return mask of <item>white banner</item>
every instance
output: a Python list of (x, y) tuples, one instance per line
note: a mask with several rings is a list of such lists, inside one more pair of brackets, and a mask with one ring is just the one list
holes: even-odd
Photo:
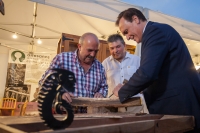
[[(25, 101), (21, 99), (26, 99), (21, 96), (24, 96), (30, 101), (35, 98), (34, 92), (38, 91), (38, 82), (41, 78), (41, 77), (49, 66), (50, 63), (52, 59), (51, 54), (32, 54), (24, 52), (17, 50), (11, 49), (9, 52), (8, 70), (7, 77), (6, 87), (4, 95), (4, 97), (14, 97), (18, 99), (17, 101), (22, 102), (24, 102)], [(20, 99), (19, 97), (20, 95)]]

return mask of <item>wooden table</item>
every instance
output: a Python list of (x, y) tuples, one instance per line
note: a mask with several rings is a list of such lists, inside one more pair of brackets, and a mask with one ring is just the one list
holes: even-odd
[[(72, 104), (72, 105), (77, 106), (85, 106), (89, 108), (89, 113), (85, 114), (76, 114), (73, 122), (68, 128), (54, 131), (50, 129), (44, 125), (43, 120), (41, 120), (39, 116), (4, 116), (0, 117), (0, 133), (21, 133), (28, 132), (63, 133), (67, 132), (68, 133), (130, 133), (171, 133), (169, 132), (178, 133), (183, 133), (181, 132), (192, 130), (194, 126), (194, 120), (193, 116), (182, 116), (162, 115), (158, 115), (140, 114), (112, 112), (106, 113), (99, 113), (98, 109), (95, 112), (95, 108), (104, 107), (119, 107), (140, 106), (141, 102), (139, 97), (131, 99), (122, 105), (117, 99), (114, 100), (106, 98), (102, 99), (94, 98), (74, 98)], [(59, 119), (63, 118), (63, 116), (55, 115)]]
[[(171, 133), (169, 132), (178, 133), (183, 133), (181, 132), (192, 130), (194, 126), (194, 118), (191, 116), (183, 116), (161, 115), (146, 115), (136, 116), (135, 114), (127, 113), (109, 113), (105, 114), (75, 114), (75, 118), (71, 125), (68, 128), (54, 131), (45, 126), (39, 116), (18, 116), (20, 117), (14, 116), (0, 116), (0, 133), (20, 133), (29, 132), (62, 133), (118, 133)], [(61, 116), (55, 116), (59, 118)]]

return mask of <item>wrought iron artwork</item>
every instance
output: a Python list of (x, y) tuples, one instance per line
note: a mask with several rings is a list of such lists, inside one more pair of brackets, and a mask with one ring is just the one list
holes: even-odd
[(0, 12), (2, 15), (6, 15), (5, 14), (4, 2), (1, 0), (0, 1)]
[[(45, 125), (55, 130), (58, 129), (67, 128), (73, 121), (74, 116), (73, 111), (71, 105), (61, 98), (62, 94), (67, 91), (70, 92), (74, 92), (75, 77), (73, 73), (73, 72), (67, 70), (57, 69), (52, 69), (48, 75), (46, 75), (41, 84), (40, 89), (38, 96), (38, 111), (40, 112), (40, 116), (44, 121)], [(53, 115), (52, 110), (53, 110), (58, 114), (63, 114), (61, 115), (66, 117), (62, 118), (63, 119), (58, 119)]]

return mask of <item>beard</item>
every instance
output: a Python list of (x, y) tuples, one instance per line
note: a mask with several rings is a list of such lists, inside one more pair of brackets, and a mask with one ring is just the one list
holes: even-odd
[(91, 64), (93, 61), (95, 57), (93, 56), (86, 56), (85, 60), (84, 58), (84, 63), (89, 64)]
[(86, 58), (92, 59), (96, 58), (93, 56), (87, 56)]

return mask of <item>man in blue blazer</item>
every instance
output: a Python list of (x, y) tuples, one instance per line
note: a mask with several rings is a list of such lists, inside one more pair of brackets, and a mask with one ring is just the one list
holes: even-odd
[(151, 114), (157, 114), (180, 115), (193, 115), (195, 118), (196, 125), (195, 129), (200, 129), (200, 80), (196, 71), (190, 55), (185, 43), (177, 31), (170, 26), (166, 24), (157, 23), (155, 22), (147, 21), (143, 14), (138, 10), (134, 8), (129, 8), (119, 14), (116, 24), (119, 28), (123, 35), (129, 40), (133, 40), (138, 43), (142, 42), (141, 51), (141, 59), (140, 66), (130, 79), (126, 84), (117, 88), (113, 91), (116, 96), (119, 96), (119, 98), (122, 103), (134, 95), (140, 93), (142, 90), (144, 95), (148, 109)]

